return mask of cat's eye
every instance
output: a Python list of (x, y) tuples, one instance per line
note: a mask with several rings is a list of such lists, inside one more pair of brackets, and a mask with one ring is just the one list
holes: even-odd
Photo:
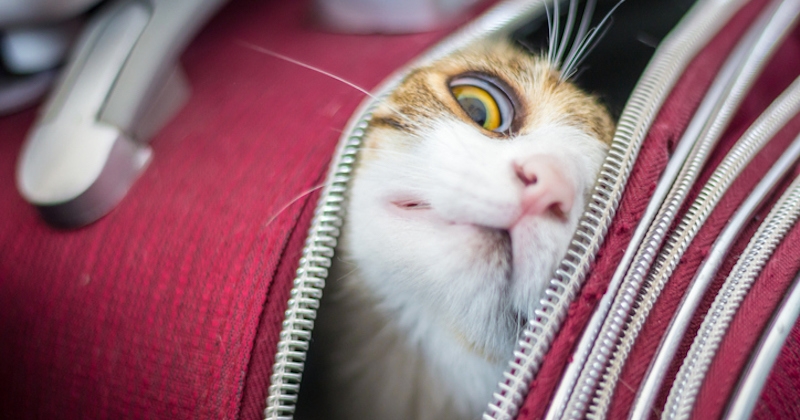
[(483, 78), (472, 76), (463, 76), (450, 81), (450, 90), (458, 103), (472, 121), (489, 131), (500, 132), (505, 132), (510, 128), (514, 113), (513, 103), (499, 86)]

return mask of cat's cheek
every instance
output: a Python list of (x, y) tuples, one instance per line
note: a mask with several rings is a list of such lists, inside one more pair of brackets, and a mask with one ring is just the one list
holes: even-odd
[(511, 233), (514, 261), (514, 272), (512, 283), (514, 302), (515, 307), (523, 311), (530, 311), (537, 301), (542, 298), (550, 280), (554, 274), (558, 264), (567, 251), (569, 241), (573, 234), (575, 223), (574, 219), (568, 223), (551, 220), (532, 220), (520, 223)]

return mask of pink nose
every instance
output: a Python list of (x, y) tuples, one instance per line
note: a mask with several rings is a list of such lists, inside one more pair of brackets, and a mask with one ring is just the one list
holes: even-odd
[(515, 165), (516, 174), (524, 186), (522, 194), (522, 205), (523, 215), (543, 215), (549, 213), (553, 213), (559, 217), (569, 213), (574, 203), (575, 193), (575, 187), (572, 181), (564, 174), (565, 168), (559, 167), (555, 159), (545, 156), (533, 156)]

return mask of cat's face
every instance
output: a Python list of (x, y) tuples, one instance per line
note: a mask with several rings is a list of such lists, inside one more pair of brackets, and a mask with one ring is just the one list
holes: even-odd
[(603, 106), (568, 82), (559, 82), (557, 73), (546, 61), (500, 42), (474, 46), (413, 72), (376, 111), (364, 141), (349, 198), (344, 257), (354, 263), (372, 294), (414, 334), (425, 322), (453, 336), (474, 353), (491, 360), (505, 360), (515, 343), (521, 323), (533, 316), (532, 311), (567, 248), (611, 139), (614, 124)]

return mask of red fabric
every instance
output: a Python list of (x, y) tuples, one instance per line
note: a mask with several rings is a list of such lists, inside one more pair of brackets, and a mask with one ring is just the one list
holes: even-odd
[(264, 410), (267, 383), (288, 292), (314, 203), (309, 195), (281, 211), (292, 199), (320, 182), (344, 124), (364, 95), (333, 79), (243, 47), (239, 41), (254, 43), (312, 64), (368, 88), (442, 37), (445, 31), (406, 36), (347, 36), (317, 32), (308, 18), (308, 2), (237, 2), (224, 8), (187, 50), (182, 59), (194, 91), (189, 103), (153, 140), (154, 160), (117, 209), (95, 224), (73, 232), (48, 228), (18, 194), (14, 185), (14, 168), (25, 133), (34, 118), (33, 110), (0, 119), (0, 327), (0, 418), (255, 418)]
[(769, 376), (752, 416), (752, 420), (793, 419), (800, 418), (800, 405), (797, 401), (797, 397), (800, 393), (800, 320), (791, 331)]
[[(621, 374), (619, 383), (626, 385), (617, 387), (609, 413), (611, 418), (629, 412), (639, 387), (667, 327), (694, 275), (724, 226), (746, 197), (800, 130), (800, 117), (796, 119), (764, 148), (725, 194), (693, 241), (655, 304), (636, 341)], [(715, 168), (735, 142), (769, 104), (776, 97), (793, 81), (796, 69), (800, 68), (800, 56), (795, 38), (785, 44), (751, 91), (715, 150), (700, 178), (692, 190), (676, 221), (683, 217)], [(702, 318), (698, 318), (692, 323), (669, 374), (664, 380), (664, 384), (671, 384), (689, 347)], [(719, 287), (736, 259), (732, 258), (718, 276), (715, 285)], [(663, 406), (669, 389), (663, 390), (658, 406)], [(712, 294), (711, 299), (704, 302), (704, 309), (714, 300)], [(743, 239), (739, 251), (746, 245), (747, 239)], [(770, 210), (766, 208), (764, 215)]]
[(565, 321), (543, 363), (537, 376), (530, 386), (530, 390), (518, 416), (518, 420), (537, 419), (543, 417), (553, 393), (571, 356), (573, 348), (597, 303), (605, 292), (609, 281), (619, 262), (638, 222), (644, 212), (648, 200), (655, 188), (658, 178), (666, 165), (670, 151), (678, 140), (724, 59), (753, 19), (756, 12), (762, 8), (766, 1), (757, 0), (745, 6), (693, 61), (670, 95), (652, 126), (635, 165), (614, 221), (579, 297), (572, 303)]
[[(772, 257), (748, 293), (722, 341), (719, 347), (698, 395), (696, 405), (692, 415), (693, 419), (705, 419), (720, 418), (741, 374), (746, 366), (754, 348), (768, 324), (775, 310), (800, 269), (800, 260), (797, 256), (800, 249), (800, 226), (796, 225), (777, 249)], [(793, 419), (800, 413), (800, 409), (796, 409)], [(796, 401), (796, 396), (790, 400)]]

